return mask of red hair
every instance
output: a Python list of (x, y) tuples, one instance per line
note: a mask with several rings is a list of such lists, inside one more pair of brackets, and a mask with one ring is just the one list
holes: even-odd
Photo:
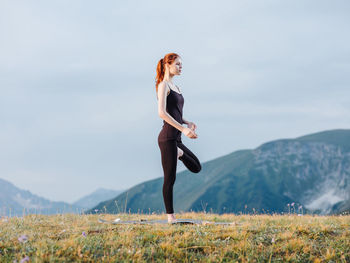
[(174, 53), (169, 53), (165, 55), (164, 58), (160, 59), (157, 65), (156, 74), (157, 72), (156, 79), (156, 94), (158, 91), (158, 86), (161, 81), (163, 81), (165, 72), (165, 64), (172, 64), (176, 58), (180, 57), (178, 54)]

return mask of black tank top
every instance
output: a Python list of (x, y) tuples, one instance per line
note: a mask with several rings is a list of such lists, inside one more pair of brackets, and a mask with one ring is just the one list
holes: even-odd
[[(176, 92), (169, 87), (170, 91), (171, 92), (167, 95), (166, 104), (166, 110), (175, 120), (181, 124), (185, 123), (182, 121), (183, 112), (184, 99), (182, 95)], [(164, 120), (163, 121), (163, 126), (158, 138), (160, 140), (168, 140), (177, 139), (182, 136), (181, 135), (181, 131), (177, 129), (168, 123)]]

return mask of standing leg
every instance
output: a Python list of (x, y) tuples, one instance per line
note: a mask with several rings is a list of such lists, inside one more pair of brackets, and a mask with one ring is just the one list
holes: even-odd
[(198, 159), (182, 142), (178, 141), (177, 142), (177, 146), (184, 151), (183, 155), (179, 157), (179, 158), (190, 171), (194, 173), (199, 173), (201, 169), (201, 165), (199, 160)]
[(177, 159), (177, 145), (176, 140), (170, 140), (166, 141), (157, 141), (161, 152), (161, 158), (164, 174), (163, 193), (163, 197), (167, 214), (174, 214), (173, 205), (173, 188), (175, 181), (176, 177)]

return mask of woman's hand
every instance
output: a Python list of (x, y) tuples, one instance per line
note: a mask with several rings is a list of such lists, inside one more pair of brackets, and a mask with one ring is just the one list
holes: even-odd
[(187, 123), (188, 128), (192, 129), (194, 132), (197, 127), (195, 124), (196, 123), (190, 122)]
[(194, 139), (198, 137), (198, 136), (193, 129), (187, 128), (185, 127), (182, 132), (184, 133), (184, 135), (190, 138), (193, 138)]

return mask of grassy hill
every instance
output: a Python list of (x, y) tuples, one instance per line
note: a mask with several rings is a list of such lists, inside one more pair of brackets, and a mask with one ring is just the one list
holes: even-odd
[(124, 214), (78, 215), (72, 214), (50, 215), (28, 215), (24, 217), (0, 218), (0, 254), (1, 262), (167, 262), (271, 262), (350, 262), (350, 216), (299, 216), (295, 214), (285, 215), (246, 215), (190, 213), (178, 214), (176, 218), (190, 218), (214, 221), (235, 222), (231, 225), (119, 225), (114, 225), (98, 223), (98, 217), (111, 220), (117, 217), (123, 220), (148, 219), (166, 219), (166, 214)]

